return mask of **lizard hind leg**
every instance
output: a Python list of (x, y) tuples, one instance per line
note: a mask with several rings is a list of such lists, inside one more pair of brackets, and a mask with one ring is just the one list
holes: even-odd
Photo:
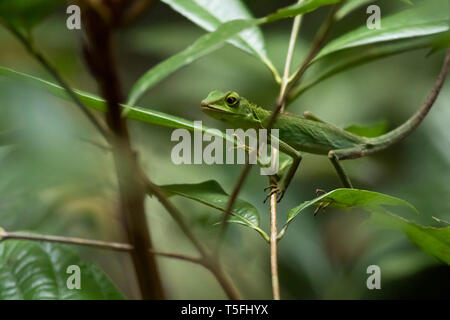
[(356, 147), (354, 148), (336, 150), (332, 150), (328, 153), (328, 157), (333, 165), (342, 183), (345, 188), (353, 188), (352, 184), (349, 177), (340, 163), (340, 160), (344, 159), (357, 158), (363, 156), (361, 148)]

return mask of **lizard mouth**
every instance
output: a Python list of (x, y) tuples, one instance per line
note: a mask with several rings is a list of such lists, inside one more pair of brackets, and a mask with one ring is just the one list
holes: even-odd
[(203, 110), (211, 110), (216, 112), (225, 113), (226, 113), (226, 112), (222, 110), (217, 108), (210, 105), (204, 104), (201, 105), (201, 106)]

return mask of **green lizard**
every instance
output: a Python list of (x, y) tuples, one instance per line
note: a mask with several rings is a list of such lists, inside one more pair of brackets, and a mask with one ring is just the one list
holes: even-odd
[[(352, 188), (351, 182), (339, 161), (342, 160), (359, 158), (385, 149), (398, 142), (411, 133), (421, 122), (431, 108), (439, 93), (444, 83), (450, 62), (450, 50), (446, 57), (438, 78), (433, 89), (428, 96), (422, 107), (410, 118), (397, 128), (381, 136), (374, 138), (368, 138), (356, 135), (318, 119), (309, 112), (305, 112), (303, 117), (283, 113), (278, 115), (272, 127), (279, 130), (279, 149), (293, 158), (293, 162), (287, 173), (272, 190), (269, 195), (277, 192), (279, 202), (282, 198), (298, 167), (302, 158), (299, 151), (315, 154), (328, 155), (341, 180), (344, 187)], [(252, 128), (257, 129), (266, 128), (272, 113), (252, 103), (235, 92), (226, 92), (212, 91), (201, 103), (202, 109), (206, 114), (219, 120), (224, 121), (236, 128), (248, 129)]]

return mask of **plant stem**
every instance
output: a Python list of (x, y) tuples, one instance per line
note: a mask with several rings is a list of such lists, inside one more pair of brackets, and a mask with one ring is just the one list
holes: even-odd
[[(271, 273), (273, 297), (276, 301), (280, 299), (278, 268), (277, 245), (278, 241), (277, 220), (277, 194), (273, 193), (270, 197), (270, 255)], [(289, 80), (290, 69), (295, 48), (296, 41), (300, 27), (302, 16), (299, 15), (294, 18), (289, 44), (288, 51), (286, 56), (284, 72), (281, 83), (279, 96), (277, 100), (277, 113), (274, 114), (269, 122), (270, 126), (271, 127), (275, 120), (278, 113), (283, 111)], [(272, 150), (272, 156), (277, 157), (279, 152), (278, 150)], [(275, 179), (275, 177), (270, 177), (270, 179)]]
[(73, 101), (85, 115), (88, 119), (107, 141), (109, 141), (109, 134), (103, 126), (94, 116), (79, 98), (70, 86), (62, 77), (55, 67), (47, 60), (43, 54), (34, 47), (29, 39), (28, 39), (20, 32), (13, 26), (7, 25), (8, 30), (21, 42), (28, 52), (31, 55), (39, 62), (44, 69), (46, 69), (65, 90)]
[[(139, 287), (143, 299), (164, 299), (165, 297), (157, 264), (155, 257), (148, 252), (154, 249), (150, 235), (144, 202), (145, 198), (145, 188), (140, 178), (140, 170), (135, 153), (132, 149), (127, 125), (121, 115), (121, 108), (120, 104), (123, 99), (121, 92), (121, 87), (114, 54), (113, 33), (114, 22), (108, 22), (93, 8), (85, 7), (83, 11), (88, 42), (84, 47), (85, 58), (90, 69), (96, 80), (108, 107), (106, 117), (108, 126), (113, 135), (111, 140), (113, 156), (118, 180), (121, 213), (124, 219), (129, 241), (133, 248), (131, 255), (136, 273)], [(111, 13), (117, 13), (114, 9), (114, 3), (103, 3), (103, 8)], [(120, 20), (120, 16), (114, 16), (114, 19)]]
[[(122, 252), (128, 252), (133, 250), (133, 246), (129, 244), (105, 241), (86, 239), (74, 237), (69, 237), (37, 234), (18, 232), (8, 232), (0, 228), (0, 242), (6, 240), (17, 240), (38, 241), (56, 243), (85, 246), (106, 249)], [(201, 258), (188, 256), (186, 255), (156, 250), (149, 250), (150, 254), (157, 255), (164, 257), (177, 259), (203, 265), (204, 263)]]
[(187, 255), (162, 251), (151, 249), (153, 250), (149, 250), (149, 252), (155, 255), (158, 255), (162, 257), (171, 258), (175, 259), (182, 260), (196, 264), (199, 264), (204, 266), (204, 263), (202, 259), (198, 257), (192, 257)]
[(272, 194), (270, 198), (270, 254), (271, 270), (272, 288), (273, 296), (274, 300), (279, 300), (280, 298), (279, 280), (278, 273), (278, 269), (277, 246), (277, 233), (278, 235), (277, 228), (277, 194)]
[[(220, 246), (224, 239), (228, 225), (228, 221), (231, 215), (231, 211), (238, 196), (242, 188), (249, 173), (251, 168), (251, 164), (248, 161), (244, 166), (244, 167), (234, 188), (233, 189), (222, 219), (221, 224), (221, 229), (219, 233), (216, 250), (215, 251), (218, 257), (220, 250)], [(277, 104), (280, 105), (280, 99), (284, 100), (282, 98), (286, 92), (288, 82), (290, 65), (292, 60), (293, 53), (295, 46), (295, 41), (297, 37), (299, 28), (301, 21), (301, 16), (297, 16), (294, 20), (293, 28), (291, 34), (288, 52), (286, 60), (285, 68), (283, 77), (281, 80), (281, 87), (280, 96)], [(267, 128), (269, 131), (276, 118), (276, 116), (280, 111), (282, 106), (281, 107), (276, 109), (272, 115), (271, 120), (269, 120), (269, 125)]]
[[(336, 20), (336, 11), (340, 8), (340, 4), (335, 4), (332, 8), (327, 18), (321, 26), (315, 37), (312, 45), (309, 51), (307, 56), (297, 71), (289, 78), (287, 91), (288, 91), (285, 95), (284, 100), (288, 97), (289, 102), (288, 100), (287, 104), (291, 103), (298, 95), (295, 92), (294, 88), (300, 80), (312, 61), (320, 51), (323, 46), (324, 42)], [(291, 94), (292, 90), (295, 93)], [(284, 101), (283, 104), (286, 102)]]
[(108, 104), (107, 123), (114, 136), (110, 135), (84, 105), (68, 84), (64, 81), (59, 73), (43, 55), (35, 49), (30, 41), (20, 32), (12, 26), (7, 26), (11, 31), (23, 44), (32, 56), (52, 75), (100, 132), (106, 140), (114, 146), (113, 150), (118, 176), (121, 202), (121, 210), (127, 219), (127, 229), (129, 237), (133, 246), (131, 251), (143, 299), (160, 299), (164, 296), (155, 258), (147, 251), (153, 247), (146, 222), (144, 203), (145, 193), (139, 189), (139, 180), (135, 172), (137, 164), (130, 144), (126, 125), (121, 118), (120, 109), (120, 87), (112, 53), (111, 29), (92, 8), (84, 11), (88, 17), (87, 21), (89, 27), (88, 37), (91, 41), (90, 64), (91, 69), (96, 76)]
[(218, 258), (220, 254), (221, 243), (223, 243), (228, 225), (228, 221), (231, 215), (232, 210), (234, 205), (241, 190), (250, 171), (252, 165), (248, 162), (246, 162), (237, 182), (233, 189), (228, 202), (222, 218), (221, 224), (221, 228), (219, 232), (215, 253)]
[(209, 252), (197, 238), (191, 230), (180, 212), (165, 195), (161, 189), (155, 184), (141, 171), (141, 175), (147, 190), (148, 195), (156, 197), (172, 217), (186, 236), (191, 242), (201, 255), (199, 262), (201, 264), (211, 272), (219, 283), (227, 295), (229, 299), (236, 300), (240, 300), (241, 298), (239, 293), (230, 278), (224, 272), (219, 260)]
[(281, 84), (281, 88), (279, 96), (277, 103), (284, 108), (283, 103), (284, 102), (282, 98), (285, 96), (287, 87), (289, 82), (290, 69), (295, 48), (295, 45), (298, 34), (300, 27), (302, 16), (295, 16), (293, 24), (289, 44), (288, 50), (285, 62), (284, 72)]
[(165, 195), (161, 189), (155, 184), (142, 172), (141, 173), (142, 178), (146, 187), (147, 194), (155, 196), (160, 202), (172, 217), (178, 225), (182, 231), (191, 242), (201, 255), (203, 258), (209, 254), (206, 249), (193, 233), (190, 228), (184, 220), (181, 213)]
[(0, 241), (11, 239), (22, 240), (39, 241), (59, 243), (86, 246), (95, 247), (104, 249), (108, 249), (116, 251), (129, 251), (133, 249), (131, 245), (123, 243), (110, 242), (104, 241), (87, 239), (72, 237), (68, 237), (49, 235), (34, 234), (30, 233), (16, 232), (8, 232), (4, 230), (0, 230)]
[[(289, 80), (289, 72), (295, 46), (295, 44), (301, 21), (301, 16), (294, 17), (294, 19), (285, 66), (284, 73), (281, 83), (280, 93), (275, 110), (273, 112), (266, 128), (268, 131), (272, 127), (278, 115), (283, 108)], [(277, 262), (277, 257), (276, 253), (277, 249), (276, 202), (276, 193), (271, 196), (271, 221), (275, 221), (271, 226), (270, 245), (271, 243), (271, 264), (274, 299), (279, 299), (278, 271)], [(222, 221), (222, 227), (219, 234), (218, 243), (215, 253), (219, 259), (220, 245), (223, 241), (232, 209), (240, 191), (242, 188), (250, 170), (251, 166), (249, 162), (247, 162), (244, 167), (234, 188), (230, 196)], [(277, 156), (277, 150), (272, 156)]]
[(138, 1), (133, 1), (126, 10), (125, 14), (121, 22), (121, 25), (125, 25), (129, 24), (134, 21), (137, 17), (141, 16), (155, 1), (151, 0), (136, 0)]

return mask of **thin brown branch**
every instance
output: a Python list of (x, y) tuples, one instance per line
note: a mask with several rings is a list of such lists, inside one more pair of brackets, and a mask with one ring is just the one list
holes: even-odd
[(220, 264), (220, 262), (212, 257), (210, 257), (203, 260), (205, 266), (214, 276), (226, 294), (229, 299), (234, 300), (241, 300), (241, 296), (237, 289), (234, 285), (230, 277), (225, 272)]
[(170, 258), (187, 261), (192, 263), (199, 264), (204, 266), (204, 262), (202, 258), (198, 257), (192, 257), (187, 255), (162, 251), (151, 249), (153, 250), (149, 250), (150, 253), (163, 257)]
[[(91, 247), (123, 252), (128, 252), (133, 250), (133, 246), (129, 244), (97, 240), (87, 239), (75, 237), (71, 237), (48, 235), (37, 234), (21, 232), (8, 232), (0, 228), (0, 242), (6, 240), (21, 240), (45, 242), (75, 245)], [(148, 251), (154, 255), (181, 260), (198, 264), (204, 265), (204, 261), (198, 257), (192, 257), (187, 255), (156, 250), (153, 249)]]
[(270, 242), (270, 258), (271, 270), (272, 288), (273, 296), (274, 300), (279, 300), (280, 298), (279, 278), (278, 273), (278, 268), (277, 245), (277, 233), (278, 235), (277, 226), (277, 194), (272, 194), (270, 198)]
[(8, 29), (23, 45), (30, 55), (36, 59), (40, 63), (43, 68), (47, 70), (60, 85), (60, 86), (64, 88), (69, 96), (77, 106), (88, 119), (107, 141), (109, 141), (109, 135), (107, 131), (103, 126), (84, 104), (79, 98), (74, 91), (70, 86), (63, 78), (57, 70), (47, 59), (42, 53), (35, 48), (29, 39), (25, 38), (25, 36), (13, 26), (9, 25), (6, 25)]
[(285, 96), (288, 84), (289, 83), (290, 69), (295, 48), (295, 45), (298, 34), (300, 27), (302, 16), (295, 16), (293, 24), (289, 44), (288, 51), (286, 56), (285, 65), (279, 96), (277, 102), (278, 105), (282, 105), (282, 109), (284, 104), (283, 97)]
[(19, 232), (8, 232), (4, 230), (0, 229), (0, 241), (11, 239), (37, 241), (58, 243), (76, 245), (94, 247), (111, 250), (118, 251), (129, 251), (134, 248), (129, 244), (95, 240), (73, 237), (69, 237), (49, 235), (45, 235), (29, 233)]
[(336, 11), (340, 8), (341, 4), (335, 4), (332, 8), (327, 18), (321, 26), (318, 31), (313, 41), (313, 43), (309, 51), (307, 56), (303, 62), (298, 70), (294, 73), (289, 81), (287, 91), (282, 102), (283, 106), (287, 101), (288, 104), (294, 100), (298, 96), (290, 94), (303, 76), (305, 72), (308, 68), (312, 60), (315, 58), (322, 48), (324, 44), (327, 37), (336, 21)]
[(237, 182), (231, 193), (228, 203), (223, 215), (221, 223), (221, 227), (218, 238), (215, 253), (218, 257), (220, 252), (220, 247), (223, 242), (226, 232), (229, 218), (230, 218), (233, 207), (241, 190), (248, 175), (252, 166), (250, 162), (246, 162)]
[(134, 0), (129, 6), (126, 10), (125, 14), (121, 22), (122, 25), (126, 25), (132, 22), (144, 13), (154, 2), (153, 0)]
[[(278, 272), (278, 263), (277, 248), (278, 242), (277, 238), (278, 234), (277, 227), (277, 193), (272, 193), (270, 197), (270, 256), (271, 274), (273, 298), (276, 300), (280, 299), (279, 279)], [(287, 92), (288, 85), (291, 65), (296, 41), (300, 27), (301, 21), (301, 16), (296, 16), (293, 23), (285, 65), (284, 72), (280, 88), (280, 92), (277, 101), (277, 110), (273, 117), (273, 122), (268, 121), (271, 127), (275, 120), (278, 113), (283, 111), (285, 102), (285, 96)], [(273, 150), (273, 156), (278, 157), (279, 150)], [(269, 180), (274, 180), (277, 178), (273, 176)], [(271, 184), (275, 185), (277, 181), (273, 181)]]
[(162, 190), (155, 184), (141, 171), (141, 176), (143, 180), (146, 187), (147, 194), (151, 196), (154, 195), (160, 202), (172, 217), (178, 225), (182, 231), (200, 253), (202, 257), (208, 256), (208, 252), (201, 242), (195, 236), (186, 222), (185, 222), (181, 213), (166, 196)]
[(165, 295), (163, 290), (155, 257), (149, 253), (153, 246), (147, 221), (144, 203), (145, 199), (145, 188), (140, 178), (140, 171), (135, 154), (132, 149), (126, 122), (122, 119), (120, 103), (123, 99), (114, 51), (113, 36), (113, 29), (120, 17), (113, 3), (103, 3), (104, 8), (114, 18), (110, 21), (105, 21), (95, 9), (87, 7), (83, 11), (88, 42), (84, 47), (85, 58), (92, 73), (95, 77), (108, 107), (106, 115), (107, 124), (113, 135), (111, 143), (113, 147), (113, 155), (118, 179), (121, 213), (124, 218), (129, 241), (133, 247), (131, 254), (142, 296), (145, 299), (164, 299)]
[[(286, 64), (281, 84), (280, 96), (279, 96), (276, 107), (269, 119), (266, 129), (270, 130), (275, 122), (278, 115), (283, 108), (288, 81), (289, 67), (291, 63), (296, 40), (301, 21), (301, 17), (297, 16), (294, 20), (287, 57), (286, 58)], [(222, 226), (218, 238), (218, 242), (216, 250), (216, 255), (219, 256), (220, 252), (220, 246), (224, 239), (228, 224), (228, 221), (231, 215), (231, 211), (235, 203), (249, 173), (251, 168), (251, 164), (248, 161), (244, 166), (237, 182), (232, 192), (222, 219)]]
[(156, 197), (175, 221), (186, 236), (191, 242), (201, 255), (200, 261), (202, 265), (208, 269), (214, 276), (230, 299), (235, 300), (240, 300), (241, 298), (239, 293), (233, 283), (231, 279), (227, 276), (219, 262), (206, 248), (197, 238), (191, 230), (187, 223), (185, 221), (182, 214), (172, 203), (166, 196), (162, 190), (155, 184), (141, 171), (141, 176), (146, 186), (148, 195)]

